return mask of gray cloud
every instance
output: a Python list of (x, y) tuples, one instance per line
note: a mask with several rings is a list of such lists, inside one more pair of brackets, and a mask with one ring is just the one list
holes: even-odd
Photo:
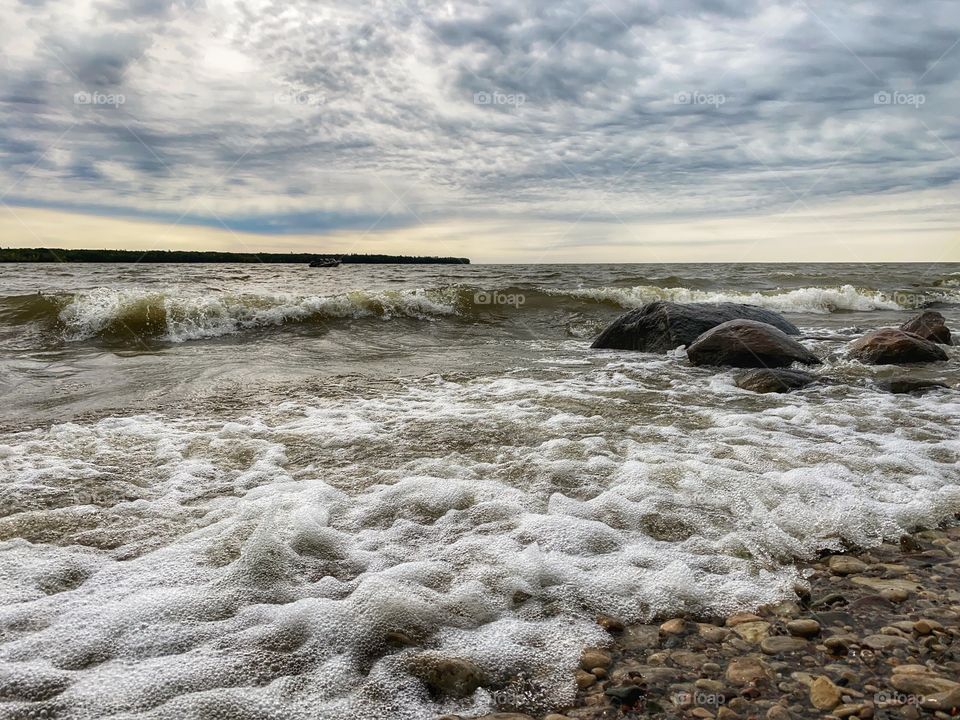
[[(960, 19), (951, 2), (876, 0), (851, 6), (822, 2), (731, 2), (724, 0), (511, 2), (324, 4), (298, 0), (238, 4), (215, 13), (204, 4), (169, 0), (101, 1), (85, 22), (67, 21), (67, 0), (0, 9), (0, 21), (17, 33), (0, 66), (0, 151), (3, 179), (25, 200), (102, 208), (108, 196), (118, 212), (260, 217), (257, 226), (303, 230), (316, 212), (318, 230), (348, 219), (510, 215), (586, 222), (716, 216), (811, 205), (824, 200), (954, 185), (960, 173), (960, 132), (953, 112), (960, 97)], [(105, 93), (85, 104), (75, 99), (78, 92)]]

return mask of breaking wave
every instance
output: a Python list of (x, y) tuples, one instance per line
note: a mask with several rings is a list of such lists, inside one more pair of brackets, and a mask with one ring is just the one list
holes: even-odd
[(174, 343), (224, 336), (246, 331), (299, 324), (326, 324), (366, 319), (432, 321), (441, 319), (494, 322), (516, 313), (547, 311), (581, 312), (599, 304), (628, 310), (653, 301), (746, 303), (786, 313), (828, 314), (838, 312), (913, 309), (935, 301), (955, 302), (957, 293), (943, 290), (934, 296), (859, 288), (849, 285), (756, 292), (709, 290), (649, 285), (563, 289), (508, 287), (494, 290), (460, 285), (437, 288), (373, 291), (358, 290), (329, 296), (282, 293), (267, 294), (133, 289), (114, 290), (103, 288), (76, 294), (16, 296), (0, 299), (0, 323), (8, 325), (45, 324), (69, 341), (136, 336)]

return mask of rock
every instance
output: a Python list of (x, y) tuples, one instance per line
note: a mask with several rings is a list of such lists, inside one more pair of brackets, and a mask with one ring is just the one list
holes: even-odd
[(695, 365), (725, 365), (750, 368), (762, 368), (785, 367), (795, 362), (811, 365), (820, 364), (820, 360), (802, 345), (774, 326), (751, 320), (738, 319), (721, 324), (707, 331), (697, 338), (687, 349), (688, 359)]
[(889, 600), (893, 601), (893, 599), (885, 595), (883, 591), (890, 590), (900, 590), (909, 593), (916, 592), (919, 588), (916, 583), (906, 580), (894, 578), (880, 578), (865, 576), (853, 576), (849, 580), (856, 584), (871, 588), (880, 592), (882, 596)]
[(612, 699), (615, 703), (629, 706), (634, 704), (645, 696), (646, 692), (644, 688), (633, 685), (626, 685), (606, 689), (604, 694)]
[(766, 714), (766, 720), (792, 720), (792, 717), (788, 710), (781, 705), (775, 704), (769, 708)]
[(764, 661), (757, 657), (747, 656), (733, 659), (729, 664), (726, 671), (726, 680), (733, 685), (740, 686), (765, 680), (772, 681), (774, 677), (772, 670)]
[(808, 641), (799, 638), (784, 636), (773, 636), (763, 640), (760, 645), (763, 652), (772, 655), (795, 652), (805, 650), (808, 646)]
[(782, 368), (774, 369), (762, 368), (737, 375), (734, 379), (735, 384), (742, 389), (760, 393), (786, 393), (803, 387), (815, 381), (814, 375), (801, 371)]
[(941, 313), (931, 310), (927, 310), (900, 326), (900, 330), (907, 332), (936, 343), (948, 345), (952, 345), (951, 332), (945, 324), (945, 318)]
[(937, 344), (918, 336), (896, 329), (886, 328), (871, 332), (850, 344), (849, 356), (866, 364), (902, 364), (941, 361), (947, 360), (947, 355)]
[(596, 623), (612, 634), (617, 634), (623, 632), (625, 628), (624, 624), (619, 620), (610, 616), (600, 615), (596, 619)]
[(589, 672), (578, 669), (575, 673), (575, 681), (578, 688), (583, 689), (589, 687), (595, 683), (597, 679), (596, 676)]
[(952, 713), (957, 710), (960, 710), (960, 688), (956, 688), (946, 692), (938, 693), (926, 697), (921, 701), (921, 705), (924, 709), (932, 711), (941, 711), (947, 713)]
[(591, 648), (584, 651), (581, 656), (580, 664), (581, 670), (590, 671), (595, 667), (604, 668), (609, 667), (612, 661), (610, 654), (600, 649)]
[(762, 621), (761, 617), (753, 613), (747, 612), (739, 612), (729, 616), (725, 620), (725, 625), (728, 627), (735, 627), (736, 625), (753, 622)]
[(756, 644), (768, 636), (771, 625), (767, 622), (763, 621), (753, 621), (739, 624), (733, 627), (733, 631), (739, 636), (748, 642)]
[(668, 635), (674, 635), (683, 634), (689, 630), (686, 621), (680, 618), (676, 618), (667, 621), (662, 624), (659, 629), (661, 633)]
[(474, 663), (468, 660), (456, 658), (445, 658), (432, 655), (420, 655), (410, 659), (408, 666), (411, 674), (420, 679), (433, 695), (461, 698), (470, 696), (478, 688), (486, 683), (485, 673)]
[(867, 569), (867, 565), (860, 560), (854, 557), (846, 555), (834, 555), (829, 558), (828, 562), (828, 566), (832, 574), (843, 576), (862, 573)]
[(937, 630), (942, 630), (942, 625), (936, 621), (924, 618), (922, 618), (914, 623), (912, 629), (914, 631), (920, 635), (928, 635)]
[(907, 378), (896, 378), (894, 379), (877, 381), (876, 386), (880, 389), (895, 394), (908, 394), (915, 393), (922, 394), (930, 390), (941, 389), (948, 389), (949, 386), (940, 382)]
[(701, 707), (697, 707), (690, 710), (689, 714), (694, 717), (700, 718), (702, 720), (711, 720), (716, 716), (705, 708)]
[(698, 624), (698, 634), (708, 642), (715, 643), (721, 643), (729, 636), (730, 630), (713, 625), (702, 623), (704, 624)]
[(820, 623), (812, 619), (797, 619), (788, 622), (786, 626), (789, 633), (794, 636), (801, 637), (812, 637), (818, 635), (821, 629)]
[(894, 674), (890, 681), (891, 686), (902, 693), (920, 696), (925, 696), (960, 689), (960, 683), (930, 674), (915, 673), (901, 674), (895, 669)]
[(862, 645), (872, 650), (877, 651), (888, 650), (897, 647), (904, 647), (910, 644), (906, 638), (891, 635), (875, 634), (863, 638)]
[(819, 676), (812, 683), (809, 690), (809, 697), (812, 704), (819, 710), (831, 710), (840, 703), (841, 695), (841, 691), (830, 679), (825, 676)]
[[(475, 720), (535, 720), (530, 716), (525, 714), (505, 712), (506, 713), (497, 713), (481, 716)], [(562, 718), (565, 720), (564, 716), (553, 716)]]
[(725, 322), (736, 319), (746, 319), (769, 324), (790, 335), (800, 335), (799, 330), (777, 313), (755, 306), (726, 303), (697, 303), (683, 304), (664, 301), (657, 301), (622, 315), (603, 331), (590, 347), (598, 349), (620, 349), (656, 353), (665, 353), (683, 345), (689, 345), (705, 332)]
[(659, 630), (657, 626), (651, 625), (633, 625), (626, 628), (619, 640), (618, 644), (624, 648), (637, 650), (655, 647), (659, 641)]
[(734, 711), (724, 705), (718, 708), (716, 716), (717, 720), (739, 720), (739, 716)]
[(855, 703), (850, 703), (844, 704), (838, 706), (833, 710), (832, 715), (838, 718), (846, 718), (854, 715), (858, 715), (865, 706), (863, 704)]

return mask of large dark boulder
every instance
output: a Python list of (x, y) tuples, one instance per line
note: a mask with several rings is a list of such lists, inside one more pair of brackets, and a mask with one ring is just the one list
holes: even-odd
[(706, 331), (728, 321), (736, 319), (746, 319), (769, 324), (790, 335), (799, 335), (800, 331), (778, 313), (755, 306), (730, 303), (697, 303), (683, 304), (665, 301), (657, 301), (622, 315), (607, 327), (592, 344), (592, 348), (635, 350), (645, 352), (664, 353), (683, 345), (689, 345)]
[(869, 333), (851, 344), (849, 356), (866, 364), (902, 364), (941, 361), (948, 360), (945, 351), (938, 345), (917, 335), (893, 328), (884, 328)]
[(811, 365), (820, 364), (820, 360), (802, 345), (774, 326), (760, 322), (740, 319), (726, 322), (705, 332), (687, 348), (687, 356), (694, 365), (724, 365), (738, 367), (760, 368), (785, 367), (795, 362)]
[(908, 378), (894, 378), (892, 379), (878, 381), (876, 384), (879, 389), (895, 394), (922, 394), (929, 391), (943, 389), (948, 389), (947, 385), (938, 381), (924, 380)]
[(900, 326), (900, 330), (913, 334), (936, 343), (952, 345), (951, 332), (946, 325), (944, 316), (939, 312), (927, 310)]
[(784, 368), (760, 368), (741, 373), (734, 378), (735, 384), (740, 388), (759, 393), (786, 393), (803, 387), (815, 381), (815, 377), (809, 373), (803, 371)]

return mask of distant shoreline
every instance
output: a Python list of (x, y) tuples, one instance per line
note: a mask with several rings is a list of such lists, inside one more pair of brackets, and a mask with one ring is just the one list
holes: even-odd
[(139, 263), (162, 264), (191, 263), (224, 263), (307, 264), (315, 260), (327, 258), (337, 258), (344, 264), (470, 264), (469, 258), (372, 254), (303, 253), (242, 253), (207, 251), (168, 251), (156, 250), (144, 251), (38, 248), (0, 249), (0, 263)]

